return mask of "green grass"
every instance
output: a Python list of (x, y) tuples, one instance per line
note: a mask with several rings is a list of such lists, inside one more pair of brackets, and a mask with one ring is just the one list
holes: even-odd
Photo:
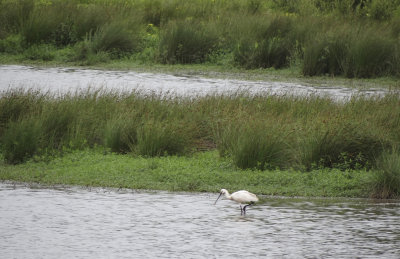
[(296, 70), (298, 76), (322, 76), (326, 75), (353, 78), (399, 77), (400, 65), (400, 48), (398, 39), (400, 34), (400, 1), (377, 0), (365, 1), (331, 1), (315, 0), (285, 1), (269, 0), (265, 1), (253, 0), (193, 0), (189, 1), (177, 0), (166, 1), (140, 0), (123, 1), (77, 0), (68, 1), (56, 0), (19, 0), (15, 1), (3, 0), (0, 4), (0, 54), (7, 56), (14, 56), (14, 60), (25, 61), (58, 62), (76, 65), (98, 65), (124, 59), (141, 64), (208, 64), (241, 69), (263, 69), (267, 68)]
[[(221, 155), (231, 156), (236, 166), (243, 169), (248, 168), (297, 168), (309, 171), (313, 166), (345, 169), (374, 168), (377, 157), (384, 151), (400, 145), (398, 94), (390, 94), (385, 97), (368, 98), (356, 97), (346, 103), (338, 103), (326, 98), (307, 97), (250, 96), (245, 93), (238, 93), (233, 96), (210, 96), (194, 99), (164, 98), (155, 95), (149, 96), (142, 96), (136, 92), (124, 93), (102, 91), (72, 94), (59, 97), (32, 91), (8, 90), (0, 100), (0, 138), (1, 150), (9, 163), (20, 163), (33, 156), (62, 151), (65, 147), (76, 149), (99, 145), (110, 148), (113, 152), (130, 153), (146, 156), (179, 155), (189, 155), (205, 146), (216, 147)], [(35, 143), (35, 148), (30, 148), (31, 143)]]
[(369, 197), (372, 176), (372, 172), (362, 171), (345, 172), (338, 170), (322, 169), (306, 173), (292, 170), (283, 171), (275, 170), (268, 171), (254, 170), (237, 170), (231, 163), (229, 159), (220, 158), (217, 152), (208, 152), (198, 153), (190, 157), (169, 156), (152, 158), (134, 157), (130, 155), (119, 155), (111, 153), (104, 153), (102, 149), (72, 152), (48, 161), (36, 161), (32, 160), (24, 164), (11, 166), (6, 164), (0, 165), (0, 180), (8, 180), (22, 182), (33, 182), (48, 185), (63, 184), (67, 185), (96, 186), (122, 188), (182, 191), (217, 192), (222, 188), (233, 190), (245, 189), (258, 194), (271, 195), (317, 197)]

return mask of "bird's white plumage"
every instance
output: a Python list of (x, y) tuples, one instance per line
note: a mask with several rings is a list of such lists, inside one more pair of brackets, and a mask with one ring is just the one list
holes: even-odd
[(247, 204), (247, 205), (242, 208), (242, 206), (240, 205), (242, 215), (246, 213), (246, 208), (259, 200), (257, 196), (256, 195), (245, 190), (241, 190), (233, 193), (231, 194), (225, 189), (221, 189), (220, 194), (215, 202), (215, 205), (222, 194), (223, 195), (228, 199), (232, 200), (240, 204)]
[(245, 190), (241, 190), (236, 192), (235, 192), (230, 195), (231, 199), (239, 203), (247, 203), (256, 202), (258, 201), (258, 197), (256, 195)]

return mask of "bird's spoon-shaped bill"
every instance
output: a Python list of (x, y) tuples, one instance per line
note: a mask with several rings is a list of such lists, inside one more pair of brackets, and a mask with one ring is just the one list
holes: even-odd
[(223, 193), (221, 192), (218, 197), (214, 204), (215, 206), (217, 202)]

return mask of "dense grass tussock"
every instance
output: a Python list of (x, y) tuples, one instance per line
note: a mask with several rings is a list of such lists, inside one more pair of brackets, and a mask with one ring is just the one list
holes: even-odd
[(89, 65), (118, 58), (127, 58), (141, 62), (156, 62), (172, 64), (202, 63), (206, 62), (253, 69), (274, 67), (278, 69), (296, 65), (305, 76), (330, 74), (351, 77), (363, 77), (399, 76), (400, 66), (400, 1), (379, 0), (361, 1), (352, 0), (338, 1), (310, 0), (291, 1), (271, 0), (264, 1), (256, 0), (219, 0), (215, 1), (193, 0), (189, 1), (179, 0), (166, 1), (140, 0), (123, 1), (87, 0), (74, 0), (70, 1), (54, 0), (45, 1), (35, 0), (2, 0), (0, 4), (0, 52), (15, 55), (22, 54), (23, 59), (70, 62)]
[(4, 158), (7, 163), (11, 164), (15, 164), (23, 162), (33, 156), (33, 155), (38, 153), (40, 146), (40, 140), (41, 128), (38, 122), (33, 119), (27, 119), (19, 121), (10, 122), (7, 129), (2, 137), (2, 149)]
[(362, 78), (394, 75), (398, 75), (399, 67), (398, 42), (388, 31), (378, 27), (375, 28), (371, 27), (360, 32), (358, 28), (350, 28), (343, 29), (343, 32), (337, 33), (333, 33), (329, 36), (325, 35), (319, 35), (314, 39), (305, 44), (303, 70), (303, 74), (311, 76), (323, 74), (340, 75), (344, 75), (351, 78), (356, 77)]
[(400, 197), (400, 157), (398, 152), (391, 151), (393, 152), (386, 152), (382, 153), (377, 165), (378, 169), (375, 173), (374, 177), (375, 177), (373, 189), (373, 196), (377, 198), (395, 198)]

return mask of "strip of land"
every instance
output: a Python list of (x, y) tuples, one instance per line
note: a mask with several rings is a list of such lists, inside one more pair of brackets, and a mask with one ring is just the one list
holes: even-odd
[(69, 153), (51, 160), (38, 162), (33, 160), (19, 165), (7, 165), (2, 163), (0, 167), (0, 180), (9, 180), (19, 182), (30, 182), (48, 185), (75, 185), (91, 187), (97, 186), (106, 187), (176, 191), (205, 192), (217, 192), (222, 188), (233, 190), (245, 189), (258, 194), (283, 196), (322, 197), (346, 197), (369, 198), (371, 194), (371, 188), (373, 173), (361, 170), (357, 171), (345, 172), (335, 169), (322, 169), (309, 172), (303, 172), (292, 170), (237, 170), (228, 159), (221, 159), (217, 152), (201, 152), (189, 157), (182, 157), (174, 156), (150, 158), (136, 157), (106, 153), (102, 150), (85, 150)]

